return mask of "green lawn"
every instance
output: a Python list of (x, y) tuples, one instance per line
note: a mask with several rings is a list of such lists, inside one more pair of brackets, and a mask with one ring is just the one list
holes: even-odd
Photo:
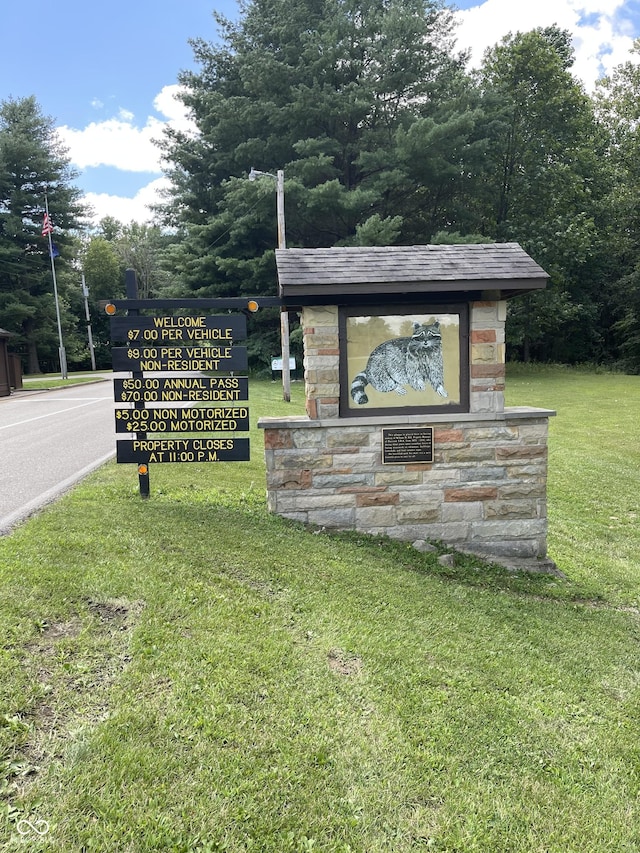
[[(134, 466), (107, 465), (52, 507), (0, 541), (0, 848), (9, 851), (231, 851), (401, 853), (415, 850), (496, 853), (635, 852), (640, 848), (639, 643), (640, 377), (519, 368), (508, 375), (508, 403), (554, 407), (550, 441), (550, 553), (566, 577), (510, 574), (467, 557), (448, 569), (408, 545), (351, 534), (317, 534), (266, 513), (261, 431), (252, 431), (252, 462), (223, 465), (151, 466), (151, 499), (140, 500)], [(294, 382), (291, 405), (282, 402), (278, 384), (252, 383), (251, 417), (302, 412), (302, 385)]]
[(539, 405), (557, 410), (558, 417), (550, 419), (549, 463), (549, 548), (551, 555), (571, 578), (589, 588), (594, 596), (602, 596), (624, 605), (640, 606), (640, 377), (617, 374), (591, 374), (560, 367), (529, 369), (514, 366), (509, 373), (507, 405)]
[(23, 376), (23, 390), (50, 390), (56, 388), (90, 383), (98, 381), (104, 381), (104, 377), (98, 373), (97, 375), (92, 375), (88, 370), (79, 374), (68, 373), (68, 379), (62, 379), (60, 374), (44, 374)]

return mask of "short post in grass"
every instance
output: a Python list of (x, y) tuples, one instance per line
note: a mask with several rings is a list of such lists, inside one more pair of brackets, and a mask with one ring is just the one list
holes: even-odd
[[(150, 497), (150, 479), (148, 462), (140, 461), (137, 468), (138, 473), (139, 491), (141, 498), (146, 499)], [(127, 299), (135, 300), (138, 296), (137, 280), (135, 270), (131, 269), (127, 269), (125, 275), (126, 295)], [(137, 409), (145, 409), (145, 401), (141, 399), (134, 401), (133, 406)], [(132, 308), (128, 310), (128, 316), (135, 317), (139, 316), (140, 312), (137, 308)], [(142, 372), (132, 371), (132, 379), (137, 380), (141, 380), (144, 375)], [(146, 433), (137, 433), (137, 440), (143, 440), (147, 438)]]

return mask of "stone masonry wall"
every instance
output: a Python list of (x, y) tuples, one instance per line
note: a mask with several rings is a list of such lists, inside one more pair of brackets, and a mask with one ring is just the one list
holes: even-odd
[(301, 322), (303, 332), (304, 360), (306, 399), (306, 408), (308, 416), (313, 419), (338, 418), (339, 410), (339, 343), (338, 306), (303, 308)]
[(471, 304), (470, 321), (470, 412), (502, 412), (504, 408), (505, 366), (505, 339), (506, 301), (497, 302), (477, 302)]
[(382, 424), (351, 420), (346, 424), (329, 424), (303, 418), (263, 419), (260, 424), (265, 430), (268, 502), (271, 512), (302, 522), (331, 528), (352, 529), (413, 541), (421, 538), (446, 542), (458, 548), (484, 555), (501, 555), (529, 558), (546, 556), (546, 509), (547, 413), (525, 409), (512, 411), (498, 421), (464, 415), (437, 423), (435, 418), (403, 418), (402, 425), (434, 425), (434, 464), (381, 465)]
[[(264, 418), (258, 423), (265, 431), (268, 504), (272, 512), (301, 522), (331, 528), (350, 529), (407, 540), (427, 539), (445, 542), (457, 548), (488, 556), (542, 558), (546, 556), (546, 499), (548, 418), (552, 411), (525, 408), (504, 410), (506, 302), (473, 302), (470, 307), (470, 413), (458, 414), (419, 414), (406, 416), (339, 418), (339, 339), (337, 306), (305, 308), (302, 314), (307, 417)], [(382, 464), (382, 426), (432, 426), (434, 430), (434, 464)]]

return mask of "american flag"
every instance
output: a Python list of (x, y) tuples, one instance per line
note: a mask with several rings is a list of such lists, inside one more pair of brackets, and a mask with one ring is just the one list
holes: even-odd
[(42, 235), (43, 237), (53, 232), (53, 225), (50, 217), (48, 213), (45, 213), (44, 218), (42, 230)]

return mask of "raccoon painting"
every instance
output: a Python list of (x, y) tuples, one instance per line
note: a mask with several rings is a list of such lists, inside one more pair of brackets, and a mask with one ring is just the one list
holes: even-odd
[(379, 344), (370, 354), (365, 370), (357, 374), (351, 385), (351, 395), (356, 404), (363, 405), (369, 402), (364, 388), (369, 384), (376, 390), (382, 392), (394, 391), (401, 396), (406, 394), (405, 384), (418, 391), (424, 391), (428, 383), (441, 397), (449, 397), (444, 387), (442, 343), (439, 321), (425, 326), (415, 322), (412, 336), (392, 339)]

